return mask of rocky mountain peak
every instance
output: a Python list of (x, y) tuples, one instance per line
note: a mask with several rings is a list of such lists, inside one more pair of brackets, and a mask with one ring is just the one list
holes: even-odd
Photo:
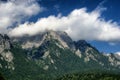
[(14, 37), (13, 41), (17, 41), (17, 42), (21, 43), (22, 47), (22, 48), (27, 49), (34, 47), (36, 47), (36, 48), (40, 46), (42, 44), (47, 40), (48, 41), (53, 40), (57, 40), (62, 46), (66, 48), (70, 48), (75, 49), (74, 43), (71, 38), (67, 35), (67, 33), (60, 31), (46, 30), (48, 31), (43, 32), (33, 36), (26, 36), (15, 38)]
[(44, 40), (46, 37), (47, 40), (52, 39), (56, 40), (65, 48), (70, 48), (74, 49), (75, 48), (74, 44), (72, 40), (67, 34), (66, 32), (60, 31), (54, 31), (50, 30), (46, 32), (45, 33)]

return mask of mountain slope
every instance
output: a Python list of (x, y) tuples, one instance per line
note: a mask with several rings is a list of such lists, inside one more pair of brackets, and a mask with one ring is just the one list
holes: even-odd
[[(9, 37), (5, 35), (6, 36), (1, 35), (0, 47), (1, 51), (0, 53), (1, 59), (0, 57), (0, 62), (2, 66), (0, 69), (0, 73), (1, 71), (5, 77), (10, 80), (27, 80), (25, 79), (32, 80), (37, 80), (41, 79), (42, 80), (46, 80), (53, 79), (59, 76), (63, 76), (65, 74), (83, 72), (92, 71), (96, 71), (98, 70), (104, 72), (104, 71), (108, 71), (118, 73), (120, 68), (119, 65), (116, 65), (116, 62), (120, 62), (113, 56), (109, 56), (104, 55), (101, 53), (95, 48), (90, 45), (90, 44), (83, 40), (80, 40), (75, 42), (64, 32), (57, 31), (59, 32), (51, 31), (47, 31), (34, 36), (24, 36), (22, 37), (9, 39)], [(7, 53), (7, 57), (4, 57), (3, 54), (6, 55)]]

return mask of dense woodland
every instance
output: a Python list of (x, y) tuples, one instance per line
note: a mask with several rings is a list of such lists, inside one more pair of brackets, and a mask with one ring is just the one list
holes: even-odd
[(2, 74), (0, 74), (0, 80), (5, 80)]
[(120, 80), (120, 75), (118, 74), (111, 74), (97, 73), (85, 73), (81, 74), (80, 72), (80, 74), (78, 73), (76, 74), (69, 74), (65, 75), (62, 77), (58, 79), (55, 80)]

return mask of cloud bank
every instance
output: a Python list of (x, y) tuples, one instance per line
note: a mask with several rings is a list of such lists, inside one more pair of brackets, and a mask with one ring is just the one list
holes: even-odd
[(114, 53), (120, 56), (120, 52), (119, 52)]
[(48, 30), (63, 31), (67, 32), (70, 37), (74, 40), (84, 39), (87, 40), (93, 40), (110, 41), (120, 41), (120, 24), (119, 26), (116, 22), (112, 22), (112, 20), (106, 21), (101, 16), (101, 11), (97, 10), (95, 10), (91, 12), (87, 12), (87, 10), (86, 8), (82, 8), (80, 9), (76, 9), (74, 10), (66, 16), (59, 15), (57, 16), (52, 15), (48, 17), (40, 18), (37, 22), (33, 23), (31, 23), (27, 22), (16, 27), (9, 32), (9, 35), (14, 36), (22, 36), (27, 34), (31, 36), (34, 35), (35, 35), (43, 31)]
[(27, 2), (27, 0), (25, 1), (26, 0), (22, 1), (21, 1), (17, 0), (19, 1), (14, 1), (0, 2), (0, 33), (7, 33), (9, 27), (12, 26), (17, 23), (21, 23), (21, 21), (25, 21), (23, 20), (33, 15), (35, 15), (39, 12), (42, 11), (42, 7), (41, 9), (40, 6), (33, 0), (30, 1), (32, 2)]

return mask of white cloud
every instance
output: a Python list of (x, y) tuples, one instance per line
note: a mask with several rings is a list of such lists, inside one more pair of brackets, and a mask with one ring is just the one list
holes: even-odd
[(120, 56), (120, 52), (119, 52), (114, 53)]
[(42, 7), (41, 9), (40, 7), (37, 3), (33, 2), (35, 1), (27, 2), (28, 1), (26, 0), (26, 2), (24, 1), (25, 2), (19, 1), (12, 1), (4, 2), (0, 2), (0, 33), (4, 33), (7, 32), (9, 26), (13, 26), (15, 23), (19, 23), (25, 19), (31, 16), (36, 14), (41, 11), (42, 11)]
[(40, 18), (37, 22), (33, 23), (27, 23), (27, 22), (18, 26), (19, 27), (16, 27), (8, 33), (10, 34), (8, 35), (15, 36), (21, 36), (26, 34), (30, 35), (34, 35), (37, 34), (42, 31), (49, 30), (53, 30), (66, 31), (70, 37), (74, 40), (84, 39), (87, 40), (94, 40), (111, 41), (120, 41), (120, 27), (116, 22), (112, 22), (112, 20), (106, 21), (105, 22), (104, 18), (101, 18), (101, 12), (97, 10), (95, 10), (91, 12), (87, 12), (85, 7), (80, 9), (76, 9), (71, 12), (68, 16), (59, 16), (61, 15), (55, 16), (51, 16), (44, 18)]

